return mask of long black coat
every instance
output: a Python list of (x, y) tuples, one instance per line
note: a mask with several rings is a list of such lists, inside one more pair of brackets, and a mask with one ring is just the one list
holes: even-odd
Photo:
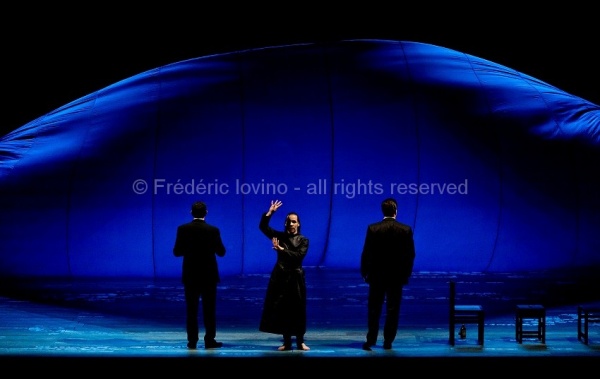
[(294, 336), (303, 336), (306, 331), (306, 290), (305, 273), (301, 264), (308, 251), (309, 239), (300, 234), (293, 235), (283, 231), (276, 231), (269, 226), (270, 217), (263, 213), (260, 221), (259, 228), (270, 240), (274, 237), (278, 238), (280, 245), (284, 247), (284, 251), (277, 251), (277, 259), (272, 271), (267, 288), (259, 330), (263, 332)]

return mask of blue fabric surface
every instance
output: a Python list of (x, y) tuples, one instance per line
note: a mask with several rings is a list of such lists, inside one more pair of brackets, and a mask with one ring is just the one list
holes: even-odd
[(201, 199), (209, 204), (208, 222), (220, 227), (228, 255), (218, 262), (223, 275), (270, 272), (275, 258), (257, 223), (273, 198), (284, 202), (272, 225), (282, 224), (287, 211), (300, 213), (303, 233), (311, 240), (305, 265), (357, 269), (367, 224), (381, 218), (379, 203), (390, 195), (399, 201), (398, 219), (414, 227), (417, 253), (415, 271), (518, 272), (600, 264), (600, 184), (598, 180), (600, 132), (600, 107), (508, 67), (439, 46), (407, 41), (358, 40), (324, 44), (294, 45), (233, 52), (176, 62), (128, 78), (76, 100), (25, 125), (0, 139), (0, 239), (0, 276), (106, 277), (172, 277), (180, 274), (180, 261), (171, 256), (177, 225), (188, 220), (191, 202)]

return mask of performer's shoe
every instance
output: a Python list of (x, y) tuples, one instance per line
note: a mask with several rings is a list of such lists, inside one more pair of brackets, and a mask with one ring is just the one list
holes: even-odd
[(218, 342), (213, 340), (214, 341), (209, 341), (205, 342), (205, 349), (221, 348), (223, 345), (223, 343), (222, 342)]
[(188, 342), (187, 344), (187, 348), (192, 350), (197, 349), (197, 343), (195, 342)]

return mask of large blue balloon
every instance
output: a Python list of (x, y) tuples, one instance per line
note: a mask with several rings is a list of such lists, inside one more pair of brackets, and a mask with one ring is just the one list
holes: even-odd
[(181, 261), (172, 255), (176, 226), (190, 220), (190, 204), (197, 199), (208, 202), (208, 221), (221, 228), (228, 255), (218, 261), (223, 275), (266, 273), (276, 260), (269, 241), (258, 230), (259, 218), (274, 198), (284, 202), (271, 224), (282, 229), (285, 212), (299, 212), (303, 231), (311, 241), (305, 265), (357, 269), (367, 224), (381, 219), (379, 204), (387, 196), (399, 200), (399, 219), (414, 227), (417, 253), (415, 271), (515, 272), (600, 265), (600, 187), (598, 179), (600, 131), (600, 107), (525, 74), (477, 57), (434, 45), (404, 41), (358, 40), (326, 44), (293, 45), (234, 52), (182, 61), (144, 72), (89, 94), (19, 128), (0, 140), (1, 240), (0, 275), (19, 277), (179, 277)]

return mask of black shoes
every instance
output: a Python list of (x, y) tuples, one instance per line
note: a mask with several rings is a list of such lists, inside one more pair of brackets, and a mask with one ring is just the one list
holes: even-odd
[[(205, 341), (205, 349), (222, 348), (223, 344), (224, 343), (213, 340), (214, 341)], [(187, 344), (187, 348), (193, 350), (197, 349), (197, 342), (188, 342)]]
[[(373, 343), (366, 342), (362, 345), (362, 349), (366, 351), (372, 351), (372, 348), (370, 348), (376, 344)], [(388, 350), (392, 349), (392, 345), (391, 342), (388, 342), (384, 341), (383, 345), (383, 349)]]
[(212, 341), (206, 341), (205, 344), (205, 349), (221, 348), (223, 345), (223, 343), (222, 342)]

